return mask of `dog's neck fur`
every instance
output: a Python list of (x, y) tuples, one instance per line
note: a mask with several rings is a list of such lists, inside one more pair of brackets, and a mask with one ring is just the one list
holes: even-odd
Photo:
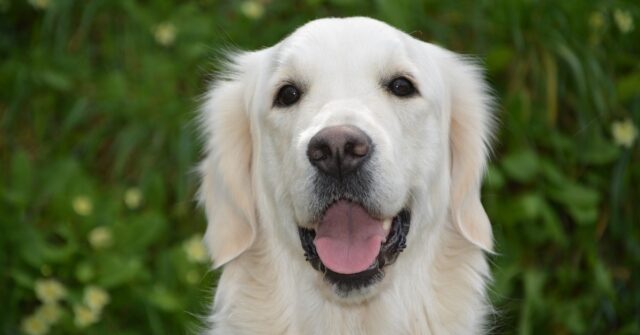
[[(213, 328), (208, 334), (212, 335), (257, 334), (346, 334), (352, 335), (399, 334), (476, 334), (484, 332), (484, 318), (490, 308), (486, 302), (485, 285), (489, 278), (489, 268), (482, 251), (466, 241), (445, 217), (444, 222), (431, 232), (426, 239), (411, 245), (387, 271), (383, 289), (376, 296), (363, 302), (345, 305), (328, 298), (327, 292), (318, 289), (319, 275), (304, 260), (301, 249), (294, 255), (280, 246), (274, 232), (260, 231), (256, 243), (240, 257), (226, 265), (218, 286), (211, 323)], [(291, 259), (288, 265), (274, 259)]]

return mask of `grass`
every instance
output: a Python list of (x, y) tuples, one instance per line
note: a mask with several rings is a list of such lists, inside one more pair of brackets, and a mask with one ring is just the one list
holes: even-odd
[[(625, 142), (640, 123), (639, 5), (633, 1), (477, 1), (473, 2), (320, 0), (291, 1), (160, 1), (144, 4), (136, 1), (0, 0), (0, 262), (1, 334), (180, 334), (196, 330), (199, 316), (206, 313), (218, 273), (208, 270), (198, 239), (205, 226), (203, 215), (193, 201), (197, 180), (192, 172), (201, 151), (192, 120), (219, 51), (228, 48), (255, 49), (272, 45), (301, 24), (315, 17), (365, 15), (382, 19), (418, 37), (462, 53), (475, 55), (482, 61), (499, 102), (500, 127), (494, 155), (484, 187), (484, 203), (492, 220), (499, 255), (492, 258), (495, 280), (490, 292), (498, 313), (494, 321), (495, 334), (636, 334), (640, 332), (640, 242), (639, 213), (640, 155), (638, 141)], [(99, 309), (95, 293), (97, 287), (109, 298)]]

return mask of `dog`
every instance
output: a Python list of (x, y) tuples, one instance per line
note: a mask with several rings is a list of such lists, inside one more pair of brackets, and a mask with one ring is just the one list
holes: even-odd
[(432, 44), (423, 42), (382, 22), (368, 17), (318, 19), (302, 26), (275, 46), (252, 52), (229, 53), (226, 69), (207, 90), (199, 115), (205, 142), (205, 155), (198, 168), (202, 179), (198, 198), (205, 210), (208, 224), (204, 239), (215, 269), (225, 265), (217, 286), (207, 334), (478, 334), (487, 331), (486, 319), (491, 310), (485, 290), (491, 278), (486, 254), (492, 252), (493, 240), (490, 222), (481, 203), (480, 190), (494, 126), (493, 100), (480, 68), (469, 59)]

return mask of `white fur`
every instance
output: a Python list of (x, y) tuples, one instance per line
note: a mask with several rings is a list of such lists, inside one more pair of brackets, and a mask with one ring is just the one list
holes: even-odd
[[(484, 252), (492, 249), (492, 229), (480, 201), (480, 185), (486, 162), (491, 126), (490, 99), (478, 68), (452, 52), (415, 39), (383, 23), (368, 18), (321, 19), (310, 22), (273, 47), (258, 51), (232, 55), (227, 75), (211, 87), (201, 113), (208, 154), (201, 164), (202, 184), (200, 196), (209, 220), (205, 239), (215, 267), (225, 266), (217, 288), (208, 334), (483, 334), (485, 316), (489, 310), (484, 289), (490, 276)], [(326, 126), (345, 124), (355, 125), (369, 135), (376, 148), (370, 162), (374, 172), (372, 196), (382, 217), (391, 218), (405, 206), (411, 208), (412, 218), (407, 247), (395, 263), (385, 268), (384, 281), (344, 299), (336, 296), (319, 273), (305, 261), (296, 226), (312, 226), (310, 206), (316, 200), (311, 182), (314, 171), (305, 154), (310, 137)], [(383, 83), (400, 75), (412, 78), (421, 96), (403, 100), (386, 92)], [(300, 102), (288, 108), (273, 108), (273, 100), (279, 88), (291, 80), (304, 88)]]

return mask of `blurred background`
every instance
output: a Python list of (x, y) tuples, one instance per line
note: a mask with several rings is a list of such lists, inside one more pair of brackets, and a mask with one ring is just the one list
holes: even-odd
[(484, 66), (499, 103), (498, 113), (501, 123), (482, 195), (496, 234), (497, 255), (491, 257), (494, 281), (489, 291), (497, 312), (490, 321), (494, 334), (640, 334), (640, 151), (637, 138), (640, 119), (640, 4), (636, 1), (400, 1), (384, 0), (228, 1), (0, 0), (0, 334), (192, 334), (202, 326), (198, 319), (207, 312), (219, 272), (211, 271), (201, 241), (205, 226), (203, 214), (193, 201), (198, 182), (193, 169), (202, 152), (194, 121), (199, 98), (216, 68), (221, 49), (256, 49), (272, 45), (309, 19), (330, 16), (366, 15), (379, 18), (419, 38), (477, 58)]

